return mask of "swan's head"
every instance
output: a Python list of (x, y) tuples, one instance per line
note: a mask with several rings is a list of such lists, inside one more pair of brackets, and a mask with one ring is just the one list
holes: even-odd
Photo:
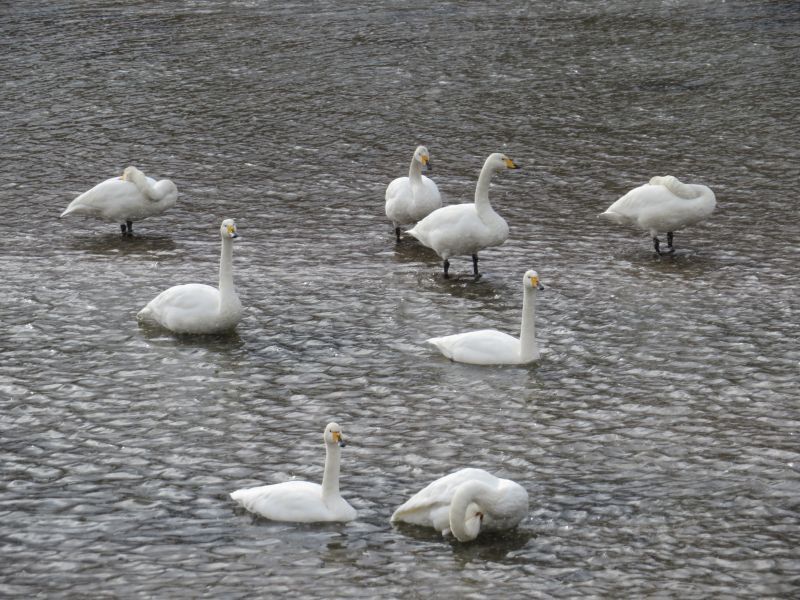
[(539, 290), (544, 290), (544, 287), (541, 283), (538, 274), (535, 270), (527, 270), (523, 278), (523, 284), (527, 290), (527, 288)]
[(239, 237), (234, 219), (225, 219), (222, 223), (220, 229), (220, 234), (223, 239), (234, 239)]
[(325, 430), (324, 437), (325, 443), (329, 445), (337, 445), (341, 447), (346, 447), (346, 442), (343, 436), (341, 428), (337, 423), (333, 422), (327, 425)]
[(480, 532), (483, 521), (484, 515), (480, 506), (476, 503), (472, 502), (468, 506), (465, 514), (464, 531), (459, 533), (460, 537), (457, 536), (458, 540), (464, 542), (474, 540)]
[(429, 171), (432, 167), (428, 150), (425, 146), (420, 145), (416, 149), (414, 155), (414, 159), (420, 163)]
[(486, 159), (486, 165), (490, 166), (496, 171), (500, 171), (506, 169), (517, 169), (520, 167), (510, 158), (502, 153), (493, 153)]
[(124, 169), (122, 176), (119, 178), (125, 181), (133, 181), (137, 175), (143, 175), (139, 169), (134, 166), (129, 166)]

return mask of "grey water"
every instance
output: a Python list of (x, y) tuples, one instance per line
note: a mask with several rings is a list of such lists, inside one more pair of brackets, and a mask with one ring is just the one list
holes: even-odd
[[(800, 174), (800, 4), (787, 1), (713, 1), (353, 2), (9, 0), (0, 14), (0, 597), (355, 598), (796, 597), (800, 589), (800, 335), (798, 189)], [(451, 259), (453, 278), (443, 279), (439, 258), (410, 239), (397, 244), (382, 209), (385, 185), (406, 173), (414, 147), (427, 144), (444, 203), (470, 202), (480, 167), (490, 152), (505, 151), (522, 169), (495, 175), (490, 198), (512, 231), (505, 245), (481, 253), (482, 279), (473, 281), (469, 257)], [(515, 531), (460, 545), (431, 531), (391, 526), (393, 509), (430, 481), (466, 465), (519, 481), (530, 493), (530, 513)], [(232, 335), (194, 338), (139, 327), (134, 314), (160, 291), (176, 283), (217, 282), (220, 220), (235, 217), (241, 236), (234, 247), (234, 279), (246, 313)], [(351, 441), (343, 451), (341, 491), (360, 514), (351, 524), (304, 525), (268, 522), (237, 509), (227, 495), (237, 488), (298, 478), (320, 481), (323, 459), (322, 430), (335, 419)], [(647, 233), (608, 224), (596, 216), (626, 191), (665, 173), (712, 187), (719, 205), (709, 221), (675, 233), (676, 255), (656, 257)], [(490, 326), (513, 334), (519, 330), (522, 274), (533, 267), (546, 287), (536, 303), (541, 361), (525, 367), (480, 367), (451, 363), (424, 345), (425, 338)], [(117, 223), (58, 216), (73, 197), (131, 164), (177, 184), (181, 195), (173, 210), (135, 224), (133, 237), (121, 237)]]

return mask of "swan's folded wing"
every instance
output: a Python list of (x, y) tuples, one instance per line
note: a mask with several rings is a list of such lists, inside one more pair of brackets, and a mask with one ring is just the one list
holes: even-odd
[(322, 491), (320, 485), (304, 481), (290, 481), (284, 483), (241, 489), (230, 494), (231, 498), (249, 511), (269, 519), (280, 521), (303, 522), (321, 522), (330, 520), (330, 512), (322, 501)]
[(426, 341), (440, 350), (444, 356), (458, 362), (473, 364), (513, 364), (520, 361), (520, 343), (517, 338), (496, 330), (485, 329), (476, 331), (435, 338), (431, 338)]

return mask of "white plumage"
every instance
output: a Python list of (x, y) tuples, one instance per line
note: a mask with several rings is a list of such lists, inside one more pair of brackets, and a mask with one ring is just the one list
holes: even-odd
[(75, 198), (60, 216), (77, 215), (89, 216), (120, 223), (123, 233), (132, 234), (132, 222), (160, 214), (177, 203), (178, 190), (174, 183), (168, 179), (157, 181), (147, 176), (135, 167), (129, 166), (124, 171), (122, 176), (107, 179)]
[(338, 521), (345, 522), (354, 520), (357, 515), (356, 511), (339, 493), (340, 449), (345, 443), (340, 426), (335, 423), (328, 423), (324, 433), (326, 456), (322, 485), (304, 481), (291, 481), (275, 484), (237, 490), (230, 494), (231, 498), (247, 510), (271, 520), (309, 523)]
[(493, 329), (487, 329), (431, 338), (426, 341), (435, 347), (445, 356), (454, 361), (482, 365), (523, 364), (535, 361), (540, 357), (535, 335), (535, 300), (537, 290), (543, 289), (536, 271), (528, 270), (523, 277), (523, 304), (520, 337), (518, 338)]
[(241, 318), (242, 306), (234, 287), (232, 271), (232, 250), (233, 240), (239, 237), (234, 219), (226, 219), (221, 223), (220, 232), (222, 243), (219, 276), (219, 288), (196, 283), (173, 286), (162, 292), (152, 300), (138, 313), (137, 318), (144, 323), (157, 324), (176, 333), (195, 334), (208, 334), (224, 332), (233, 329)]
[(528, 495), (525, 489), (514, 481), (497, 477), (481, 469), (465, 468), (435, 480), (395, 510), (391, 518), (391, 522), (402, 522), (425, 527), (432, 527), (443, 535), (453, 534), (458, 540), (463, 542), (475, 539), (481, 531), (505, 530), (516, 527), (528, 513)]
[(393, 223), (398, 242), (400, 239), (400, 226), (416, 223), (442, 205), (441, 195), (435, 182), (422, 174), (422, 168), (431, 169), (430, 157), (427, 148), (423, 146), (418, 146), (413, 154), (407, 177), (399, 177), (390, 182), (385, 193), (385, 211), (387, 216)]
[(673, 176), (655, 176), (647, 183), (630, 191), (613, 203), (600, 217), (618, 224), (634, 226), (650, 233), (657, 253), (662, 254), (658, 237), (658, 232), (668, 232), (668, 252), (673, 252), (673, 232), (706, 219), (715, 209), (716, 201), (714, 192), (707, 186), (700, 184), (684, 184)]
[(419, 240), (422, 244), (434, 250), (444, 261), (444, 276), (448, 277), (450, 257), (460, 255), (472, 255), (474, 276), (478, 277), (478, 251), (503, 244), (508, 237), (509, 229), (505, 220), (492, 209), (488, 194), (491, 177), (495, 172), (506, 169), (518, 169), (517, 165), (508, 157), (500, 153), (494, 153), (487, 158), (481, 171), (476, 188), (474, 203), (451, 205), (440, 208), (432, 212), (407, 233)]

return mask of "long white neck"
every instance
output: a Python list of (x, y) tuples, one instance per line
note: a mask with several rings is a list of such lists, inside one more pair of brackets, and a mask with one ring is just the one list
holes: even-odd
[(488, 158), (480, 173), (475, 192), (475, 203), (479, 216), (488, 213), (493, 212), (489, 199), (489, 194), (490, 182), (495, 170), (489, 163)]
[(422, 166), (420, 162), (415, 158), (417, 157), (412, 157), (409, 169), (409, 179), (412, 186), (421, 185), (422, 181)]
[(223, 303), (229, 298), (235, 295), (235, 289), (233, 281), (232, 266), (232, 254), (233, 240), (228, 237), (222, 237), (222, 244), (219, 275), (219, 288), (221, 300)]
[(492, 487), (481, 481), (471, 480), (460, 485), (454, 494), (449, 509), (449, 516), (450, 530), (457, 539), (463, 542), (475, 539), (480, 531), (481, 523), (481, 517), (476, 513), (484, 511), (484, 507), (490, 506), (494, 503), (497, 493)]
[(326, 443), (326, 455), (325, 464), (322, 482), (322, 495), (323, 499), (339, 496), (339, 483), (340, 461), (341, 450), (338, 445)]
[(520, 337), (520, 358), (522, 362), (528, 362), (539, 357), (539, 352), (535, 334), (535, 305), (536, 291), (533, 287), (524, 286), (524, 290), (522, 314)]
[(139, 190), (144, 195), (149, 199), (153, 201), (159, 202), (163, 201), (164, 205), (171, 206), (175, 204), (177, 197), (177, 189), (175, 185), (172, 181), (167, 179), (161, 180), (153, 184), (146, 175), (136, 168), (132, 168), (128, 173), (127, 177)]

